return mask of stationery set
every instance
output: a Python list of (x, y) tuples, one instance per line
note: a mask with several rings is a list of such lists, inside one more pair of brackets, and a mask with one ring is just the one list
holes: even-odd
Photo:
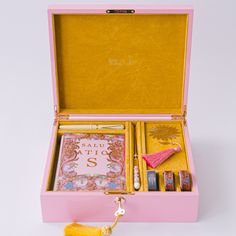
[[(192, 222), (197, 220), (199, 195), (187, 126), (187, 95), (189, 72), (191, 37), (193, 10), (189, 8), (180, 8), (147, 6), (131, 7), (102, 6), (86, 7), (82, 5), (70, 6), (61, 6), (49, 7), (48, 12), (52, 67), (54, 107), (55, 115), (50, 146), (43, 181), (41, 195), (42, 216), (44, 222), (74, 222), (65, 228), (65, 235), (111, 235), (118, 221), (135, 222)], [(111, 225), (102, 227), (89, 227), (75, 222), (94, 222), (102, 221), (115, 222)], [(116, 205), (119, 209), (113, 214)]]

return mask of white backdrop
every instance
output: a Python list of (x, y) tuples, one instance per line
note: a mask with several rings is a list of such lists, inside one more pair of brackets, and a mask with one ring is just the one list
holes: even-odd
[[(1, 1), (0, 26), (0, 128), (0, 167), (0, 223), (1, 229), (0, 234), (6, 236), (47, 236), (62, 235), (62, 231), (65, 224), (44, 224), (41, 220), (39, 194), (49, 141), (53, 118), (52, 92), (46, 5), (56, 3), (65, 3), (69, 1), (31, 1), (27, 0), (15, 1)], [(113, 3), (151, 3), (193, 5), (195, 9), (189, 97), (188, 110), (188, 120), (201, 197), (199, 219), (198, 223), (151, 223), (121, 223), (113, 235), (168, 235), (173, 236), (194, 235), (236, 235), (236, 206), (235, 202), (236, 188), (236, 137), (236, 93), (236, 23), (236, 0), (174, 1), (165, 0), (159, 1), (113, 1)], [(97, 2), (86, 0), (87, 4)], [(96, 1), (102, 4), (109, 1)], [(79, 3), (83, 1), (70, 1)]]

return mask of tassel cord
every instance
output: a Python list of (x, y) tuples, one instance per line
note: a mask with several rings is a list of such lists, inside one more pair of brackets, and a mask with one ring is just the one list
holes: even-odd
[[(168, 144), (175, 145), (181, 149), (183, 148), (181, 147), (180, 143), (172, 141), (169, 142), (165, 142), (165, 144)], [(160, 144), (162, 144), (164, 143), (160, 141)]]
[(119, 220), (122, 216), (120, 213), (119, 216), (118, 214), (114, 222), (111, 226), (112, 231), (116, 226)]
[(171, 144), (176, 145), (177, 145), (180, 150), (182, 149), (181, 145), (177, 142), (171, 142)]

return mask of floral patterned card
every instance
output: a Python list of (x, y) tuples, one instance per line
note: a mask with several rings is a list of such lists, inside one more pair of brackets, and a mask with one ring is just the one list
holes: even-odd
[(62, 136), (59, 156), (57, 169), (54, 186), (54, 191), (96, 191), (119, 190), (126, 190), (125, 157), (125, 135), (101, 134), (75, 134), (67, 133)]

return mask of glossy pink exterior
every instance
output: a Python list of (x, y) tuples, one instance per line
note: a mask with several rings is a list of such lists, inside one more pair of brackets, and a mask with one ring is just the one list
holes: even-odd
[[(120, 221), (135, 222), (155, 222), (159, 221), (166, 222), (192, 222), (197, 220), (198, 213), (199, 197), (198, 189), (196, 180), (196, 176), (188, 133), (187, 125), (184, 130), (188, 153), (190, 170), (193, 177), (193, 192), (145, 192), (136, 193), (133, 195), (123, 195), (127, 201), (124, 206), (126, 213), (124, 217)], [(105, 195), (104, 193), (86, 192), (52, 192), (46, 191), (47, 182), (49, 177), (53, 147), (55, 142), (57, 123), (53, 127), (51, 141), (46, 164), (41, 192), (42, 217), (44, 222), (62, 222), (77, 221), (81, 222), (88, 221), (114, 221), (114, 212), (117, 207), (114, 203), (114, 199), (117, 195)], [(192, 24), (193, 9), (186, 7), (183, 8), (179, 7), (148, 6), (132, 6), (128, 5), (124, 6), (113, 5), (107, 6), (94, 6), (76, 5), (74, 6), (56, 6), (50, 7), (48, 11), (49, 19), (49, 28), (51, 52), (53, 85), (54, 105), (58, 107), (58, 102), (56, 80), (56, 74), (54, 52), (54, 44), (52, 18), (52, 14), (74, 14), (78, 13), (83, 14), (94, 13), (99, 14), (104, 14), (107, 9), (135, 9), (136, 13), (148, 14), (151, 13), (165, 14), (169, 13), (182, 14), (189, 14), (189, 24), (186, 63), (186, 74), (184, 100), (184, 105), (187, 105), (187, 97), (189, 73), (190, 56)], [(145, 116), (141, 114), (133, 115), (101, 115), (97, 114), (91, 115), (80, 115), (72, 114), (69, 119), (78, 120), (161, 120), (159, 119), (171, 120), (170, 114), (166, 115), (150, 114)]]

